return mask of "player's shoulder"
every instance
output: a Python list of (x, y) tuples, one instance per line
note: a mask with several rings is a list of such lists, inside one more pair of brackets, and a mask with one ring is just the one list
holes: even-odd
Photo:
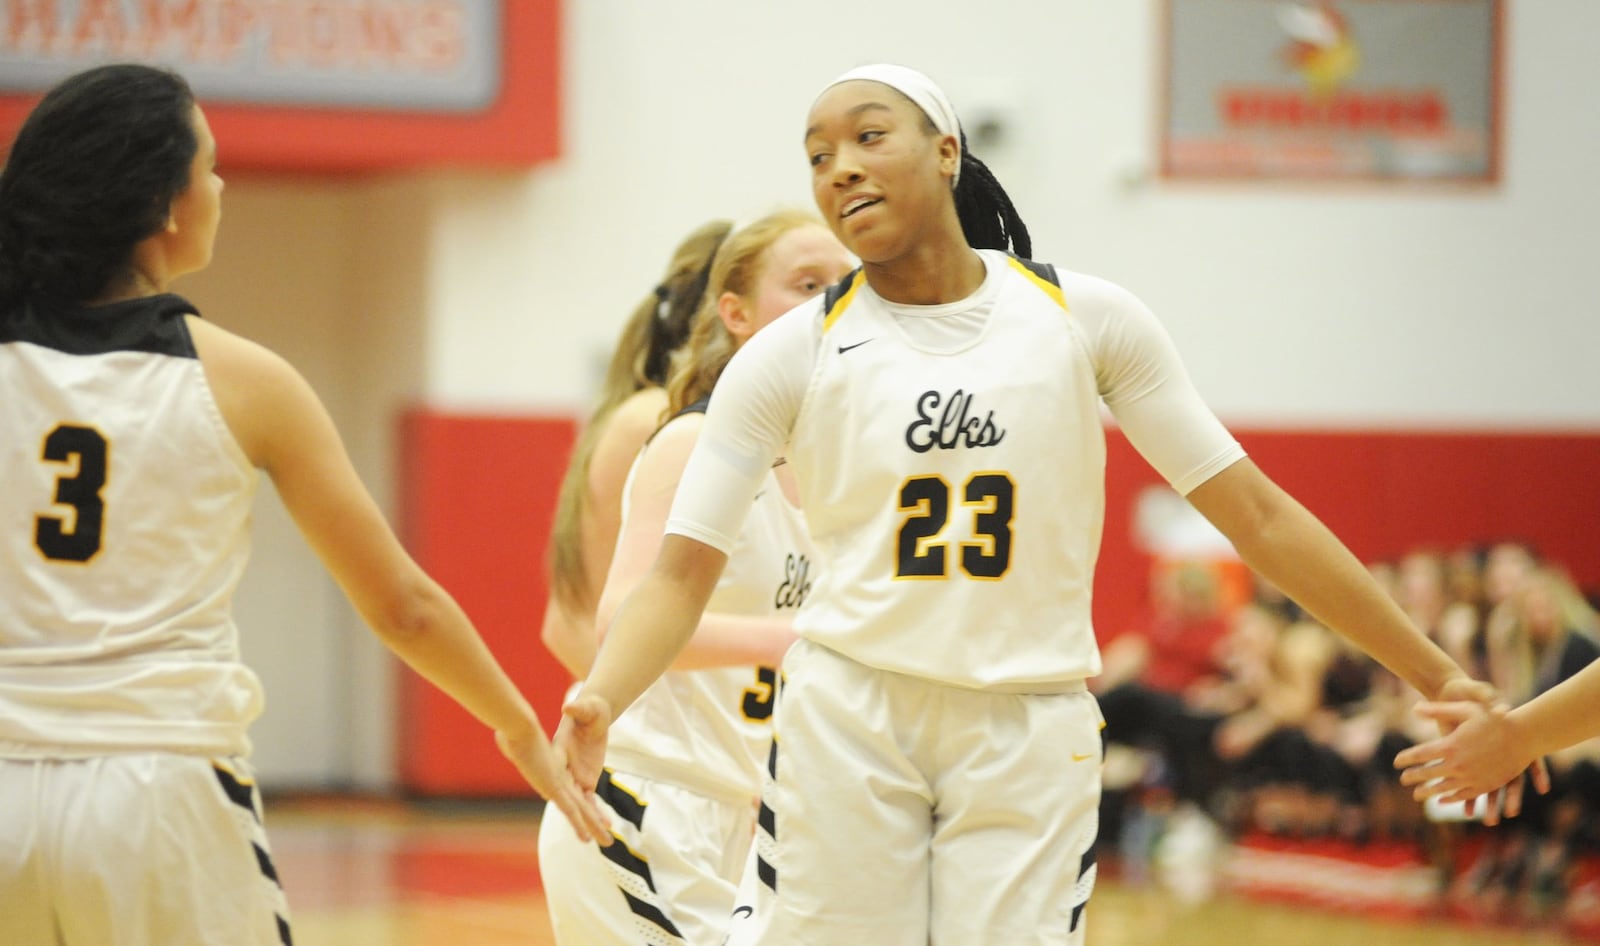
[(298, 377), (297, 372), (285, 358), (261, 343), (223, 328), (196, 315), (190, 315), (184, 320), (199, 358), (205, 366), (208, 376), (223, 382), (235, 382), (245, 386), (256, 385), (276, 386)]
[(628, 396), (615, 408), (607, 422), (610, 430), (619, 431), (652, 431), (658, 426), (667, 410), (669, 402), (666, 390), (659, 386), (651, 385), (642, 388)]
[(1076, 305), (1100, 308), (1134, 306), (1142, 305), (1134, 293), (1116, 282), (1047, 262), (1027, 259), (1006, 253), (1007, 262), (1020, 277), (1058, 290), (1069, 311)]
[(647, 481), (676, 481), (681, 474), (705, 424), (704, 410), (684, 410), (674, 415), (657, 429), (639, 453), (640, 475)]

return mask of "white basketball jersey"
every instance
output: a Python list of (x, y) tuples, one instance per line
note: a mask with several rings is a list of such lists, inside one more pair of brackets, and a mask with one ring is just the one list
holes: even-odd
[(812, 382), (797, 419), (790, 454), (800, 485), (804, 514), (822, 564), (813, 593), (796, 621), (799, 635), (872, 667), (969, 687), (1045, 693), (1100, 671), (1090, 615), (1091, 584), (1103, 521), (1105, 449), (1095, 368), (1051, 267), (986, 251), (990, 277), (972, 298), (919, 313), (958, 318), (987, 311), (978, 333), (953, 351), (935, 351), (913, 340), (859, 273), (829, 292), (822, 305), (823, 331)]
[[(762, 771), (767, 759), (779, 675), (773, 667), (733, 667), (666, 672), (620, 716), (609, 731), (608, 765), (690, 788), (714, 797), (743, 803), (759, 796)], [(814, 554), (801, 513), (784, 497), (777, 477), (769, 472), (729, 556), (725, 569), (707, 605), (706, 612), (758, 616), (793, 614), (810, 595)]]
[(0, 756), (72, 756), (138, 748), (237, 756), (249, 752), (246, 725), (260, 713), (262, 698), (258, 679), (242, 664), (229, 604), (247, 559), (250, 510), (258, 475), (233, 438), (213, 398), (183, 318), (195, 309), (178, 296), (162, 295), (88, 310), (29, 304), (0, 317), (0, 443), (0, 701)]

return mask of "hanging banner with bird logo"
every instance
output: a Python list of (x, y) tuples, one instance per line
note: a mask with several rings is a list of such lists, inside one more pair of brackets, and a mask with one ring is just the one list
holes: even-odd
[(1488, 183), (1498, 180), (1503, 0), (1165, 0), (1165, 95), (1160, 161), (1167, 178), (1338, 179)]

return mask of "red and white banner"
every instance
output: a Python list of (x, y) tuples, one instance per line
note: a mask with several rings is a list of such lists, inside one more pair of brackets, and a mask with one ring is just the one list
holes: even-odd
[(1498, 178), (1502, 0), (1166, 0), (1165, 104), (1161, 156), (1164, 176), (1182, 178), (1249, 177), (1488, 182)]
[(9, 135), (41, 92), (67, 75), (106, 61), (139, 61), (174, 68), (189, 80), (206, 109), (229, 165), (284, 170), (355, 170), (450, 165), (531, 165), (559, 154), (560, 17), (558, 0), (5, 0), (0, 15), (0, 129)]

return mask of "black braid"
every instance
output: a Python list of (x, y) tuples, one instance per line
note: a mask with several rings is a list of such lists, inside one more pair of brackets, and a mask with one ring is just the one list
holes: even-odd
[(1031, 258), (1032, 248), (1028, 230), (1008, 195), (988, 167), (968, 150), (966, 136), (963, 130), (960, 137), (962, 166), (959, 181), (954, 194), (957, 212), (968, 244), (976, 248), (1007, 250), (1023, 258)]

